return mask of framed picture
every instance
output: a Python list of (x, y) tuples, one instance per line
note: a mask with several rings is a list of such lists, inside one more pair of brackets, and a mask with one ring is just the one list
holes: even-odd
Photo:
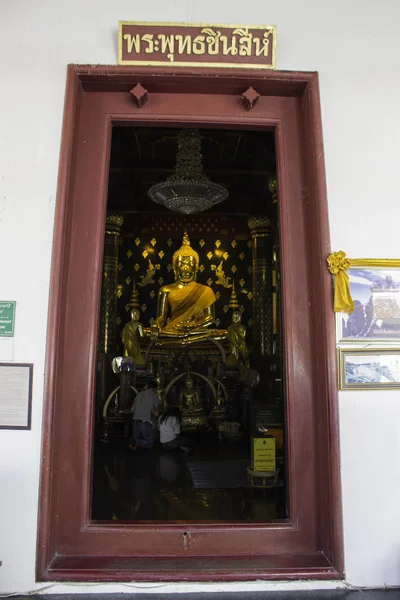
[(388, 344), (400, 344), (400, 259), (351, 259), (351, 265), (347, 272), (350, 280), (350, 291), (354, 304), (354, 312), (350, 314), (337, 313), (337, 332), (338, 344), (366, 345), (371, 343)]
[(369, 389), (373, 390), (384, 389), (400, 389), (400, 350), (384, 348), (374, 350), (370, 349), (339, 349), (339, 389), (343, 390), (350, 389)]

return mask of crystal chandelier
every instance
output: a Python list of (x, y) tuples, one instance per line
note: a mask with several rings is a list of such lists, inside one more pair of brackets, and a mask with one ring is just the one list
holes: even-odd
[(213, 183), (203, 172), (200, 135), (197, 129), (190, 128), (179, 131), (177, 138), (178, 147), (176, 167), (173, 174), (164, 182), (155, 185), (150, 188), (148, 193), (151, 200), (168, 208), (173, 211), (188, 214), (202, 212), (223, 201), (228, 197), (228, 192), (223, 186)]

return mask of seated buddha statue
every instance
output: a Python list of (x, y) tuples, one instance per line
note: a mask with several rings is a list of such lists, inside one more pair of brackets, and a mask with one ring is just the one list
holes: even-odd
[(157, 316), (151, 328), (151, 336), (160, 342), (168, 343), (173, 341), (184, 344), (209, 338), (224, 339), (227, 334), (226, 330), (211, 329), (215, 317), (214, 312), (215, 295), (211, 287), (196, 282), (196, 276), (199, 265), (199, 254), (191, 247), (187, 233), (185, 232), (182, 246), (173, 254), (172, 263), (175, 279), (174, 283), (168, 284), (161, 287), (158, 293), (158, 299)]
[(194, 429), (207, 426), (208, 421), (203, 404), (199, 395), (195, 389), (193, 379), (189, 373), (188, 373), (185, 379), (185, 385), (180, 394), (180, 405), (182, 414), (181, 425), (183, 429)]

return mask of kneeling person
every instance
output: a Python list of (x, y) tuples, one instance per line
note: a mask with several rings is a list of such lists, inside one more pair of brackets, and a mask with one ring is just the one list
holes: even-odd
[(193, 441), (181, 435), (180, 423), (181, 421), (181, 410), (177, 407), (169, 407), (159, 419), (160, 441), (164, 449), (171, 450), (179, 448), (187, 452), (191, 450), (196, 445)]

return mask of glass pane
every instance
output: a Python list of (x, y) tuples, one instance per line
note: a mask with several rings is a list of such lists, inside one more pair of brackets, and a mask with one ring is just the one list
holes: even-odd
[(98, 520), (186, 522), (264, 522), (287, 518), (284, 406), (279, 250), (278, 203), (274, 132), (268, 131), (114, 127), (112, 136), (99, 335), (93, 475), (92, 518)]

